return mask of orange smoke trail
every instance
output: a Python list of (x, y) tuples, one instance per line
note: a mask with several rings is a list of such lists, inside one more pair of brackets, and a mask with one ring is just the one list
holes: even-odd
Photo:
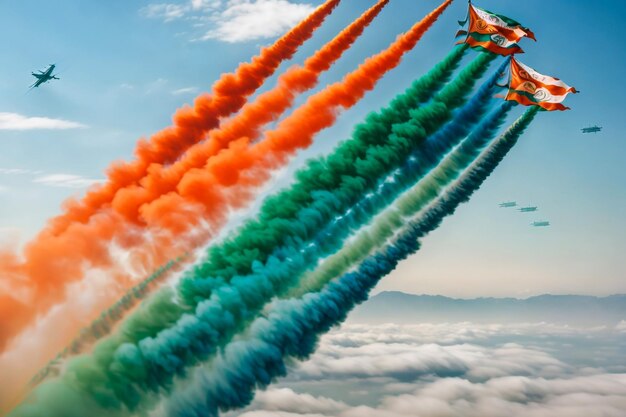
[(341, 82), (333, 84), (309, 98), (305, 104), (298, 108), (274, 130), (266, 134), (265, 139), (252, 145), (246, 136), (230, 143), (229, 147), (210, 159), (202, 169), (195, 168), (187, 171), (177, 187), (177, 192), (170, 192), (141, 207), (140, 212), (151, 229), (167, 229), (177, 237), (194, 228), (202, 221), (207, 222), (216, 230), (225, 222), (230, 210), (244, 206), (253, 196), (256, 189), (269, 178), (273, 170), (285, 164), (286, 160), (295, 152), (310, 145), (315, 134), (334, 123), (340, 108), (348, 109), (358, 102), (367, 91), (371, 90), (384, 74), (399, 64), (404, 54), (413, 48), (421, 37), (450, 4), (452, 0), (446, 0), (436, 9), (402, 35), (386, 50), (369, 58), (356, 70), (345, 77)]
[[(261, 126), (276, 118), (291, 106), (296, 95), (316, 85), (320, 74), (327, 69), (350, 47), (388, 3), (391, 0), (380, 0), (306, 61), (303, 67), (295, 66), (279, 77), (278, 84), (274, 89), (262, 94), (252, 103), (246, 104), (238, 115), (226, 122), (217, 130), (212, 131), (210, 138), (220, 146), (226, 146), (230, 140), (244, 136), (253, 137), (259, 136)], [(139, 197), (154, 192), (164, 193), (171, 190), (162, 191), (169, 185), (173, 191), (183, 174), (181, 171), (185, 165), (195, 162), (202, 166), (210, 155), (210, 151), (217, 148), (208, 140), (193, 147), (181, 159), (164, 171), (159, 171), (159, 176), (148, 176), (142, 180), (142, 184), (153, 184), (147, 193), (139, 194)], [(138, 198), (133, 198), (133, 192), (142, 193), (143, 189), (136, 187), (130, 187), (118, 191), (115, 201), (119, 201), (123, 197), (127, 207), (135, 206), (138, 211)], [(116, 308), (115, 317), (122, 318), (123, 312), (133, 307), (135, 302), (141, 298), (132, 298), (132, 300)], [(142, 292), (150, 292), (167, 274), (162, 274), (150, 281), (150, 286)], [(163, 181), (163, 172), (173, 172)], [(108, 317), (107, 325), (111, 326), (114, 318)], [(135, 246), (138, 242), (129, 242), (125, 246)], [(150, 169), (152, 174), (157, 165), (152, 165)], [(189, 242), (189, 248), (195, 246)], [(188, 261), (194, 258), (187, 256)]]
[[(309, 16), (271, 46), (262, 50), (250, 63), (241, 64), (234, 74), (224, 74), (213, 86), (211, 95), (203, 95), (197, 98), (193, 108), (187, 107), (178, 110), (174, 117), (174, 125), (153, 135), (150, 141), (140, 141), (135, 152), (137, 158), (133, 162), (113, 164), (107, 173), (109, 178), (104, 185), (92, 189), (79, 201), (70, 199), (64, 204), (65, 213), (49, 221), (47, 227), (35, 239), (26, 246), (24, 256), (26, 260), (18, 267), (13, 263), (4, 262), (6, 254), (0, 254), (0, 277), (9, 281), (7, 285), (22, 289), (27, 287), (31, 293), (27, 300), (21, 300), (13, 294), (0, 294), (0, 352), (5, 348), (7, 341), (27, 325), (41, 312), (46, 310), (57, 301), (63, 290), (66, 277), (71, 281), (81, 277), (84, 267), (79, 260), (88, 260), (92, 267), (106, 267), (112, 263), (108, 248), (100, 242), (110, 242), (115, 234), (110, 222), (123, 223), (108, 214), (94, 215), (111, 201), (119, 189), (132, 185), (145, 176), (151, 164), (165, 164), (173, 162), (192, 145), (204, 139), (208, 131), (218, 126), (220, 119), (241, 109), (250, 95), (276, 70), (282, 61), (291, 58), (301, 44), (309, 38), (341, 0), (328, 0)], [(141, 240), (138, 232), (126, 233), (120, 242), (124, 246)], [(156, 262), (165, 261), (165, 256), (158, 256)], [(20, 276), (20, 280), (10, 279), (16, 274)]]
[[(176, 192), (170, 192), (156, 200), (140, 207), (140, 214), (156, 236), (158, 252), (152, 254), (155, 265), (158, 259), (174, 258), (184, 248), (192, 247), (206, 241), (208, 233), (191, 236), (187, 233), (202, 222), (207, 222), (211, 227), (208, 232), (216, 231), (225, 222), (228, 209), (240, 207), (246, 203), (260, 184), (268, 178), (272, 170), (282, 165), (296, 150), (308, 146), (316, 133), (333, 123), (340, 109), (352, 107), (388, 71), (398, 65), (403, 55), (414, 47), (423, 34), (453, 0), (446, 0), (443, 4), (405, 34), (401, 36), (385, 51), (369, 59), (355, 71), (347, 76), (339, 83), (334, 84), (313, 96), (260, 142), (252, 144), (250, 138), (242, 137), (230, 142), (227, 147), (212, 157), (203, 169), (190, 169), (176, 188)], [(129, 230), (108, 227), (98, 228), (100, 223), (122, 222), (118, 214), (110, 210), (98, 213), (90, 219), (88, 226), (94, 225), (106, 239), (113, 239), (116, 233), (124, 233), (122, 246), (143, 243), (136, 230), (126, 223)], [(76, 232), (75, 242), (78, 247), (84, 244), (80, 228), (87, 226), (82, 224), (69, 227)]]
[(276, 119), (292, 106), (297, 95), (315, 86), (322, 72), (326, 71), (354, 42), (387, 4), (390, 0), (380, 0), (333, 39), (305, 61), (304, 66), (293, 66), (278, 78), (277, 86), (259, 96), (254, 102), (246, 104), (238, 114), (231, 119), (222, 123), (219, 129), (211, 131), (208, 140), (190, 148), (177, 162), (170, 166), (153, 164), (149, 169), (149, 174), (141, 180), (140, 185), (133, 185), (118, 191), (113, 200), (112, 208), (130, 221), (142, 224), (139, 208), (162, 195), (175, 190), (185, 173), (191, 169), (204, 167), (207, 160), (229, 145), (233, 141), (246, 137), (251, 140), (258, 138), (264, 125)]
[(79, 201), (71, 199), (65, 202), (64, 207), (66, 213), (51, 220), (49, 226), (53, 234), (61, 233), (73, 222), (86, 222), (97, 209), (111, 201), (117, 190), (137, 182), (147, 174), (148, 167), (152, 164), (169, 164), (178, 159), (188, 148), (204, 139), (207, 132), (217, 127), (221, 118), (239, 111), (246, 101), (275, 71), (282, 61), (290, 59), (301, 45), (308, 40), (341, 0), (328, 0), (310, 15), (272, 45), (264, 49), (248, 63), (242, 63), (234, 73), (223, 74), (219, 80), (212, 85), (212, 94), (204, 94), (196, 98), (193, 108), (188, 106), (179, 109), (174, 115), (172, 126), (154, 134), (149, 141), (140, 140), (135, 151), (136, 159), (129, 163), (119, 162), (112, 165), (107, 172), (108, 180), (104, 185), (91, 190)]
[[(216, 131), (209, 145), (199, 144), (191, 148), (194, 152), (165, 171), (158, 171), (158, 175), (150, 175), (141, 183), (154, 185), (147, 189), (161, 191), (169, 183), (174, 190), (181, 174), (176, 175), (185, 165), (182, 161), (200, 161), (199, 167), (210, 155), (215, 143), (224, 146), (230, 140), (245, 134), (252, 136), (257, 135), (262, 125), (274, 119), (292, 105), (296, 94), (314, 86), (321, 72), (328, 69), (351, 45), (390, 0), (381, 0), (305, 62), (304, 67), (293, 67), (284, 76), (280, 77), (278, 87), (262, 95), (252, 104), (245, 106), (240, 114), (226, 123), (223, 130)], [(30, 245), (27, 249), (27, 259), (36, 265), (45, 265), (46, 270), (61, 273), (66, 282), (70, 282), (80, 277), (80, 272), (85, 266), (80, 264), (80, 260), (88, 261), (97, 267), (107, 267), (111, 261), (106, 243), (115, 238), (117, 243), (125, 247), (135, 246), (142, 241), (137, 232), (130, 229), (117, 215), (103, 209), (86, 224), (73, 224), (63, 233), (45, 240), (43, 245)], [(113, 205), (122, 213), (128, 213), (128, 208), (137, 207), (146, 189), (132, 186), (119, 190)], [(52, 264), (59, 259), (70, 242), (78, 243), (80, 247), (86, 247), (88, 252), (78, 251), (74, 252), (80, 259), (61, 264)], [(146, 265), (147, 269), (154, 267), (156, 263), (161, 263), (171, 256), (172, 242), (165, 242), (161, 239), (162, 247), (171, 250), (159, 254), (151, 253), (152, 259)], [(48, 294), (36, 296), (45, 300), (47, 295), (59, 292), (49, 283), (63, 284), (62, 279), (53, 279), (38, 286)], [(187, 239), (184, 245), (179, 246), (180, 252), (189, 250), (206, 240), (202, 238)], [(153, 174), (158, 164), (152, 164), (149, 173)], [(47, 252), (51, 254), (53, 259), (45, 260)], [(28, 270), (38, 275), (44, 271)], [(163, 172), (169, 172), (169, 177), (163, 176)]]
[[(250, 190), (266, 178), (271, 170), (284, 162), (286, 158), (298, 149), (308, 146), (316, 133), (333, 123), (338, 109), (352, 107), (388, 71), (398, 65), (403, 55), (414, 47), (423, 34), (452, 1), (448, 0), (405, 34), (401, 36), (385, 51), (369, 59), (341, 82), (330, 86), (312, 97), (274, 130), (267, 135), (266, 139), (252, 146), (248, 145), (249, 139), (245, 137), (230, 143), (229, 147), (223, 150), (210, 160), (205, 169), (193, 169), (188, 172), (178, 186), (178, 193), (169, 193), (153, 202), (142, 207), (141, 212), (146, 222), (157, 230), (161, 227), (171, 230), (174, 236), (181, 232), (185, 232), (202, 220), (210, 223), (212, 232), (224, 224), (229, 207), (240, 207), (252, 194)], [(72, 237), (59, 236), (59, 244), (49, 247), (56, 256), (46, 261), (49, 267), (53, 261), (63, 262), (63, 256), (67, 256), (67, 250), (61, 250), (62, 245), (67, 249), (70, 242), (77, 244), (80, 259), (89, 259), (96, 267), (106, 265), (111, 259), (106, 246), (94, 247), (99, 242), (112, 240), (116, 229), (110, 227), (110, 221), (116, 214), (106, 212), (92, 217), (89, 224), (98, 232), (85, 237), (85, 233), (78, 233)], [(244, 197), (233, 199), (219, 187), (234, 185), (238, 179), (242, 181), (234, 194)], [(261, 163), (262, 167), (256, 171), (260, 176), (239, 176), (256, 162)], [(162, 262), (168, 249), (172, 249), (173, 243), (166, 245), (167, 239), (162, 239), (164, 250), (155, 259)], [(40, 284), (39, 289), (46, 289), (58, 294), (58, 282), (55, 286), (46, 281)], [(79, 269), (83, 266), (72, 260), (63, 265), (64, 269), (77, 273), (71, 268)], [(69, 229), (85, 226), (74, 224)], [(191, 207), (188, 203), (203, 203)], [(45, 292), (38, 292), (43, 299)], [(58, 277), (52, 277), (51, 281), (56, 281)], [(43, 258), (46, 254), (36, 253)], [(91, 252), (94, 256), (84, 256)]]

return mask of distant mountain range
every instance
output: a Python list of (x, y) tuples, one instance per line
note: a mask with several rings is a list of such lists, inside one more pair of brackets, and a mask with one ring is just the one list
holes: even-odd
[(503, 298), (456, 299), (443, 296), (415, 295), (398, 292), (382, 292), (354, 310), (350, 316), (349, 321), (355, 323), (369, 323), (374, 324), (390, 322), (396, 323), (445, 322), (454, 322), (469, 321), (479, 323), (500, 323), (545, 322), (583, 326), (607, 325), (612, 326), (626, 319), (626, 295), (614, 295), (606, 297), (567, 295), (541, 295), (525, 299)]

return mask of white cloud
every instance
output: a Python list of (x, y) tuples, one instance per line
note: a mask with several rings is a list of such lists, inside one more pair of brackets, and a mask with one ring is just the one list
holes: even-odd
[(218, 7), (221, 3), (221, 1), (219, 0), (191, 0), (192, 9), (197, 10), (210, 9)]
[(191, 94), (195, 93), (199, 90), (195, 87), (184, 87), (186, 88), (182, 88), (174, 90), (170, 93), (173, 95), (176, 95)]
[(146, 89), (145, 94), (150, 94), (159, 91), (163, 90), (166, 85), (168, 82), (168, 80), (163, 78), (159, 78), (147, 85)]
[(318, 413), (324, 414), (324, 413), (340, 411), (350, 408), (345, 403), (324, 397), (315, 397), (309, 394), (299, 394), (288, 388), (272, 388), (268, 390), (259, 392), (256, 396), (255, 401), (256, 405), (266, 411), (277, 411), (289, 413), (303, 413), (307, 414)]
[[(37, 170), (18, 168), (0, 168), (0, 175), (27, 175), (33, 177), (32, 182), (50, 186), (72, 188), (84, 188), (96, 183), (102, 182), (104, 180), (85, 178), (79, 175), (67, 174), (61, 174), (55, 173), (51, 174), (47, 174), (43, 171)], [(8, 191), (8, 188), (4, 186), (4, 191)], [(0, 192), (3, 191), (1, 185), (0, 187)]]
[(277, 389), (258, 394), (253, 404), (240, 417), (374, 417), (526, 417), (623, 417), (626, 406), (626, 374), (597, 374), (595, 375), (552, 379), (509, 376), (478, 383), (459, 378), (440, 379), (426, 384), (410, 393), (386, 396), (376, 406), (349, 406), (344, 403), (334, 409), (327, 409), (328, 398), (292, 392), (287, 396)]
[(83, 128), (87, 126), (80, 123), (59, 119), (55, 119), (44, 117), (28, 117), (16, 113), (0, 112), (0, 130), (24, 130), (47, 129), (68, 129)]
[(328, 417), (328, 414), (308, 413), (302, 414), (304, 413), (296, 413), (280, 411), (255, 410), (257, 411), (252, 411), (244, 413), (239, 415), (239, 417)]
[(551, 336), (574, 336), (601, 333), (609, 329), (599, 328), (576, 328), (566, 325), (547, 323), (484, 324), (464, 322), (457, 323), (425, 323), (410, 325), (395, 324), (391, 323), (378, 325), (356, 324), (344, 324), (340, 330), (329, 333), (325, 338), (335, 344), (346, 346), (357, 346), (368, 343), (405, 343), (426, 344), (430, 343), (447, 344), (452, 344), (468, 342), (478, 342), (494, 336), (503, 335), (515, 336), (520, 335)]
[(165, 3), (151, 4), (140, 9), (139, 11), (140, 15), (146, 18), (159, 19), (168, 22), (184, 18), (193, 18), (192, 14), (199, 12), (206, 12), (220, 7), (222, 2), (219, 0), (191, 0), (183, 3)]
[[(545, 323), (504, 325), (473, 324), (469, 323), (401, 325), (345, 325), (323, 337), (315, 354), (307, 361), (295, 365), (287, 377), (265, 392), (258, 392), (252, 404), (242, 411), (229, 413), (227, 417), (505, 417), (623, 417), (626, 406), (626, 374), (623, 367), (611, 374), (607, 369), (569, 363), (554, 356), (555, 352), (562, 353), (563, 342), (574, 343), (567, 350), (577, 349), (576, 341), (605, 339), (610, 344), (615, 343), (615, 337), (624, 338), (620, 331), (626, 325), (626, 321), (615, 328), (576, 328)], [(588, 353), (597, 359), (604, 354), (593, 350)], [(619, 354), (615, 359), (621, 363), (622, 358)], [(510, 343), (514, 339), (522, 342)]]
[(226, 1), (214, 0), (190, 0), (183, 3), (164, 3), (152, 4), (140, 9), (140, 15), (147, 18), (159, 19), (168, 22), (182, 20), (190, 22), (193, 29), (204, 31), (201, 35), (196, 36), (194, 40), (202, 40), (215, 39), (231, 43), (275, 37), (297, 23), (312, 12), (315, 6), (305, 3), (294, 3), (288, 0), (230, 0)]
[(104, 180), (85, 178), (77, 175), (65, 174), (51, 174), (35, 178), (33, 182), (42, 184), (50, 186), (72, 188), (84, 188), (96, 183), (102, 182)]
[(167, 22), (182, 18), (186, 13), (188, 9), (186, 5), (168, 4), (163, 3), (161, 4), (152, 4), (147, 6), (140, 9), (140, 14), (146, 18), (150, 18), (161, 19)]
[(18, 168), (0, 168), (0, 174), (11, 175), (35, 175), (43, 173), (43, 171)]
[(313, 11), (314, 7), (308, 4), (300, 4), (292, 3), (286, 0), (231, 0), (226, 8), (214, 19), (217, 27), (209, 30), (201, 39), (216, 39), (232, 43), (272, 37), (277, 36), (301, 20)]
[(434, 375), (441, 377), (458, 376), (462, 375), (475, 380), (481, 380), (508, 375), (557, 375), (570, 371), (568, 366), (544, 352), (523, 347), (516, 344), (506, 344), (496, 348), (490, 348), (467, 344), (444, 346), (437, 344), (374, 343), (353, 347), (338, 346), (324, 341), (318, 350), (309, 361), (302, 363), (298, 369), (298, 376), (302, 379), (344, 380), (370, 378), (383, 378), (403, 382), (415, 381), (425, 376)]
[(336, 415), (343, 417), (367, 417), (371, 416), (402, 417), (419, 415), (421, 417), (547, 417), (551, 416), (568, 417), (621, 417), (626, 409), (626, 374), (600, 374), (599, 375), (553, 379), (518, 377), (519, 376), (495, 378), (483, 383), (475, 383), (459, 378), (442, 379), (426, 385), (413, 393), (387, 397), (376, 407), (357, 407)]

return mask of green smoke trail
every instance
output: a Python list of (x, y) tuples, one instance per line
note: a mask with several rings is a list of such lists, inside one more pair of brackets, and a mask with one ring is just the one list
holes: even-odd
[[(413, 112), (419, 111), (419, 104), (427, 102), (440, 90), (460, 61), (466, 48), (462, 46), (456, 49), (425, 76), (416, 81), (406, 92), (394, 99), (390, 105), (378, 113), (367, 115), (365, 122), (356, 127), (351, 140), (345, 141), (328, 157), (311, 160), (305, 168), (295, 174), (296, 182), (289, 188), (267, 199), (262, 206), (257, 220), (249, 222), (240, 229), (235, 237), (209, 249), (208, 260), (181, 281), (179, 291), (185, 303), (193, 306), (197, 299), (205, 299), (212, 289), (203, 289), (197, 277), (226, 277), (251, 273), (253, 262), (263, 262), (270, 253), (288, 237), (304, 242), (309, 240), (321, 227), (346, 210), (365, 193), (374, 190), (379, 180), (401, 164), (407, 152), (419, 144), (422, 137), (437, 130), (447, 119), (440, 117), (423, 127), (422, 135), (413, 133), (420, 128), (413, 123), (402, 127), (402, 131), (396, 133), (391, 129), (413, 117)], [(472, 86), (495, 56), (483, 54), (471, 63), (454, 84), (446, 87), (435, 97), (436, 103), (426, 107), (449, 106), (452, 110), (462, 104), (470, 93)]]
[[(348, 244), (325, 260), (317, 269), (305, 274), (300, 285), (292, 295), (298, 296), (310, 291), (316, 291), (332, 279), (345, 273), (356, 264), (362, 261), (371, 252), (377, 248), (383, 246), (387, 240), (392, 238), (406, 224), (406, 219), (414, 216), (435, 198), (452, 182), (462, 173), (495, 134), (495, 130), (502, 124), (508, 112), (514, 105), (510, 102), (504, 102), (498, 110), (494, 112), (478, 126), (468, 139), (455, 149), (435, 168), (409, 190), (402, 195), (393, 205), (377, 216), (371, 226), (363, 230)], [(399, 177), (412, 177), (410, 172), (400, 171)]]
[(246, 332), (236, 341), (226, 346), (222, 353), (207, 366), (197, 369), (187, 386), (176, 391), (166, 402), (166, 415), (176, 417), (216, 417), (220, 412), (244, 407), (251, 402), (255, 389), (267, 387), (275, 378), (286, 374), (288, 358), (304, 360), (315, 350), (319, 336), (344, 320), (350, 310), (357, 304), (365, 300), (370, 290), (401, 261), (419, 249), (421, 238), (437, 228), (446, 217), (453, 214), (459, 205), (467, 201), (491, 174), (514, 145), (533, 119), (539, 108), (535, 107), (530, 109), (484, 152), (475, 161), (445, 193), (431, 204), (416, 221), (410, 222), (393, 242), (361, 263), (358, 269), (324, 285), (319, 292), (308, 293), (301, 298), (276, 301), (272, 304), (264, 317), (257, 318)]
[[(366, 194), (358, 203), (354, 205), (344, 214), (318, 233), (313, 244), (307, 246), (304, 251), (316, 250), (316, 255), (312, 262), (329, 255), (340, 249), (343, 240), (350, 234), (369, 222), (372, 217), (390, 204), (404, 191), (410, 188), (426, 173), (438, 164), (440, 160), (470, 132), (487, 112), (490, 104), (494, 88), (502, 70), (509, 64), (507, 59), (500, 67), (478, 90), (467, 103), (456, 112), (453, 119), (434, 134), (429, 136), (420, 145), (406, 160), (403, 166), (382, 181), (374, 192)], [(483, 132), (497, 128), (497, 126), (489, 126), (489, 123), (484, 123), (478, 131)], [(511, 105), (506, 103), (499, 111), (507, 112)], [(294, 254), (283, 256), (283, 259), (294, 259)], [(473, 137), (469, 142), (476, 142), (477, 138)], [(478, 148), (483, 145), (475, 143)]]
[[(424, 140), (451, 119), (454, 110), (465, 102), (476, 82), (496, 56), (489, 54), (481, 54), (464, 69), (454, 81), (443, 88), (428, 105), (409, 108), (406, 100), (396, 100), (391, 106), (380, 113), (368, 116), (365, 123), (356, 128), (352, 140), (345, 142), (329, 157), (317, 159), (309, 163), (306, 169), (296, 173), (297, 182), (287, 190), (267, 199), (261, 209), (258, 220), (247, 223), (235, 237), (209, 249), (208, 260), (179, 282), (179, 292), (185, 304), (194, 306), (200, 301), (209, 297), (215, 286), (215, 278), (228, 279), (233, 276), (249, 274), (255, 262), (264, 262), (276, 247), (291, 242), (303, 244), (313, 238), (317, 232), (337, 216), (342, 214), (359, 201), (363, 194), (373, 191), (384, 177), (403, 163), (412, 150), (417, 148)], [(428, 81), (434, 86), (438, 85), (428, 75), (413, 85), (408, 93), (423, 91), (415, 87)], [(406, 92), (402, 97), (411, 97)]]

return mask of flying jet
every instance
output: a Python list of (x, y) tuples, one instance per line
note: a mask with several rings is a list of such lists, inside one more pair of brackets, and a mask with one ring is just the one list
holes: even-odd
[(536, 227), (545, 227), (550, 226), (550, 222), (548, 221), (533, 221), (535, 222), (531, 223), (531, 226)]
[(527, 212), (534, 212), (538, 210), (538, 207), (536, 206), (530, 206), (526, 207), (522, 207), (517, 210), (524, 213)]
[(504, 202), (499, 204), (499, 207), (504, 208), (508, 208), (517, 206), (517, 203), (515, 201), (511, 201), (509, 202)]
[(581, 129), (582, 133), (597, 133), (601, 131), (602, 129), (603, 128), (596, 125), (588, 127), (586, 127)]
[(33, 72), (32, 75), (38, 80), (30, 86), (31, 89), (39, 86), (53, 79), (58, 80), (60, 79), (54, 75), (53, 76), (53, 72), (56, 66), (55, 64), (51, 64), (43, 71), (38, 71), (37, 73)]

